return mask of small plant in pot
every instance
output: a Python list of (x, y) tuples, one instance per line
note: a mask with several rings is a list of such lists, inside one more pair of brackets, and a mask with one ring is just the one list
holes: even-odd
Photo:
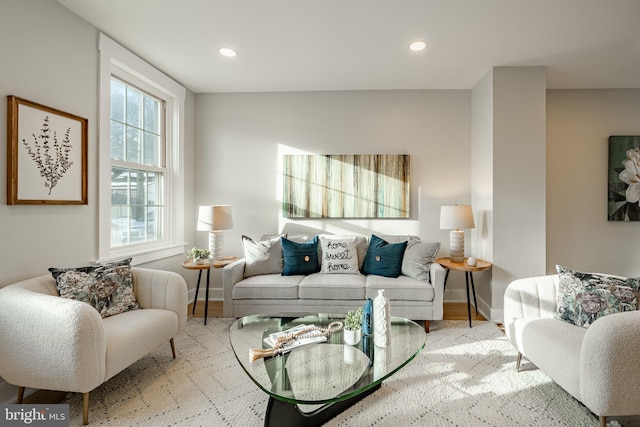
[(208, 258), (210, 255), (210, 251), (207, 249), (201, 249), (194, 247), (187, 252), (187, 257), (197, 264), (201, 264), (205, 262), (203, 261)]
[(344, 326), (344, 330), (343, 334), (345, 343), (349, 345), (355, 345), (360, 341), (362, 333), (361, 326), (364, 313), (362, 308), (358, 308), (357, 310), (349, 310), (345, 317)]

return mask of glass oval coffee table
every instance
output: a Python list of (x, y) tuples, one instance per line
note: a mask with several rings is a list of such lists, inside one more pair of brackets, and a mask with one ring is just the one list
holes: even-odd
[(318, 314), (288, 314), (280, 316), (257, 315), (240, 318), (230, 327), (230, 341), (237, 360), (252, 381), (269, 396), (264, 426), (319, 426), (378, 389), (383, 381), (411, 361), (425, 347), (426, 337), (423, 327), (407, 319), (392, 316), (390, 345), (384, 348), (374, 346), (373, 337), (363, 336), (359, 343), (353, 346), (344, 344), (342, 331), (330, 335), (326, 342), (303, 345), (283, 354), (251, 361), (250, 350), (270, 348), (264, 341), (270, 334), (287, 330), (300, 325), (312, 325), (325, 328), (332, 322), (344, 320), (344, 315)]

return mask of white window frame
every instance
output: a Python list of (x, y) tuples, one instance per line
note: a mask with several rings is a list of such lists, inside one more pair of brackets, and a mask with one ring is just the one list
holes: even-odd
[[(99, 123), (98, 228), (98, 257), (100, 262), (126, 257), (132, 257), (132, 266), (185, 253), (184, 228), (184, 111), (186, 92), (185, 88), (108, 37), (100, 33), (98, 49), (100, 53), (99, 80)], [(165, 100), (166, 152), (166, 198), (164, 202), (166, 227), (161, 241), (115, 248), (111, 249), (111, 163), (110, 140), (111, 80), (112, 75)]]

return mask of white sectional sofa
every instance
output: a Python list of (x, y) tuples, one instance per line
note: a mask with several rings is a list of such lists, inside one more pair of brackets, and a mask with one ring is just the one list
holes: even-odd
[(84, 302), (59, 296), (55, 279), (49, 274), (15, 283), (0, 289), (0, 375), (9, 383), (19, 387), (17, 402), (21, 403), (25, 388), (52, 390), (83, 393), (83, 423), (88, 424), (89, 392), (97, 387), (162, 344), (167, 345), (167, 355), (170, 347), (175, 359), (174, 337), (182, 331), (187, 319), (187, 288), (184, 279), (178, 273), (140, 268), (130, 268), (136, 302), (139, 308), (102, 318), (95, 308)]
[(592, 322), (588, 327), (578, 326), (556, 318), (559, 289), (559, 274), (516, 280), (507, 287), (504, 298), (504, 328), (507, 336), (518, 352), (517, 369), (519, 369), (522, 355), (547, 374), (558, 384), (600, 418), (600, 425), (605, 426), (607, 416), (631, 416), (640, 415), (640, 370), (638, 362), (640, 351), (640, 310), (605, 315)]
[[(343, 314), (352, 309), (362, 306), (367, 298), (374, 299), (379, 289), (383, 289), (390, 302), (392, 315), (405, 317), (414, 320), (425, 320), (425, 327), (428, 331), (429, 320), (442, 320), (443, 314), (444, 269), (433, 261), (439, 248), (439, 242), (421, 242), (416, 236), (380, 236), (391, 243), (408, 242), (402, 264), (402, 273), (397, 277), (388, 277), (375, 274), (362, 274), (364, 261), (367, 253), (369, 241), (366, 236), (355, 236), (357, 240), (358, 272), (330, 273), (318, 266), (319, 271), (304, 275), (282, 275), (285, 255), (277, 255), (274, 263), (281, 266), (268, 272), (255, 271), (254, 265), (247, 266), (247, 249), (245, 245), (245, 257), (225, 267), (222, 272), (224, 297), (224, 317), (240, 317), (253, 314), (318, 312)], [(321, 265), (328, 256), (319, 244), (318, 261)], [(281, 251), (272, 236), (263, 236), (262, 241), (253, 243), (267, 242), (270, 237), (277, 250)], [(308, 240), (309, 236), (292, 236), (292, 240), (300, 242)], [(336, 239), (349, 236), (320, 235), (319, 238)]]

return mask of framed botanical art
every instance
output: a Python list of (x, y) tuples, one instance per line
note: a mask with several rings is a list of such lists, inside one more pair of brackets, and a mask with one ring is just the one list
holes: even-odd
[(609, 136), (608, 193), (608, 221), (640, 221), (640, 136)]
[(87, 146), (88, 120), (53, 108), (13, 96), (8, 96), (7, 113), (8, 117), (7, 134), (7, 204), (87, 204)]

